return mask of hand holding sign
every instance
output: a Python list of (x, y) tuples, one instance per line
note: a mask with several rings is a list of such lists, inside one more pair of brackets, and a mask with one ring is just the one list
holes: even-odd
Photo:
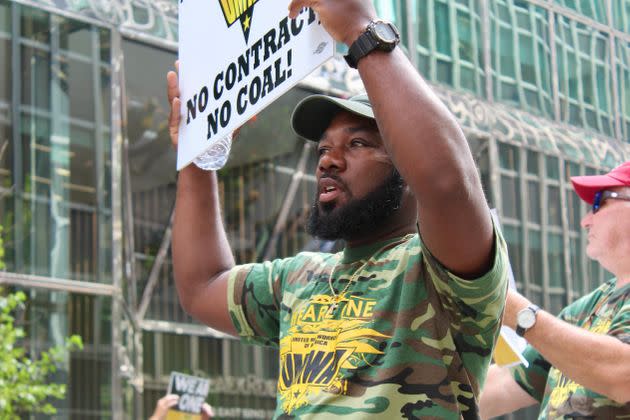
[(171, 135), (178, 147), (178, 169), (182, 169), (211, 146), (248, 120), (309, 74), (312, 70), (332, 56), (334, 49), (334, 41), (319, 24), (316, 14), (310, 9), (299, 10), (293, 19), (289, 19), (283, 6), (272, 0), (223, 0), (208, 2), (184, 2), (179, 5), (180, 82), (176, 90), (177, 74), (168, 74), (169, 98), (173, 111), (179, 111), (178, 117), (171, 115), (170, 128), (179, 127), (178, 136)]
[(289, 5), (289, 17), (293, 19), (298, 16), (302, 8), (311, 8), (317, 14), (322, 25), (335, 41), (344, 43), (349, 46), (360, 34), (364, 32), (368, 24), (373, 20), (375, 20), (377, 15), (371, 0), (337, 1), (339, 0), (292, 0)]
[[(179, 61), (175, 61), (175, 67), (176, 71), (171, 71), (167, 72), (167, 94), (170, 106), (169, 125), (168, 129), (173, 147), (177, 150), (179, 134), (179, 127), (181, 120), (181, 105), (179, 85), (179, 79), (177, 73), (179, 69)], [(196, 158), (195, 163), (199, 168), (206, 170), (214, 170), (218, 169), (224, 165), (230, 150), (231, 142), (236, 139), (242, 127), (238, 127), (233, 132), (217, 142), (214, 149), (210, 150)], [(217, 151), (217, 148), (222, 148), (219, 152), (218, 160), (212, 153)], [(257, 116), (253, 116), (249, 121), (254, 121)]]

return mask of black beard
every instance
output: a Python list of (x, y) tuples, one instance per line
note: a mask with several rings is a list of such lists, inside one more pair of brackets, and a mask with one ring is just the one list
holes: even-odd
[(398, 171), (394, 169), (392, 175), (363, 198), (359, 199), (351, 199), (347, 204), (334, 209), (334, 204), (322, 205), (322, 209), (319, 208), (317, 197), (309, 215), (306, 228), (308, 233), (318, 238), (326, 240), (333, 240), (342, 239), (347, 240), (364, 236), (376, 230), (384, 225), (392, 214), (400, 208), (404, 186), (404, 182)]

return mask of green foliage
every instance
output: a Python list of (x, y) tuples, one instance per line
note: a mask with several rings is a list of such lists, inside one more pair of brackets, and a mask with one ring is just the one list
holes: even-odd
[(23, 329), (15, 326), (13, 312), (23, 306), (27, 296), (22, 292), (11, 293), (4, 296), (0, 288), (0, 419), (19, 419), (21, 413), (36, 412), (47, 414), (53, 414), (57, 411), (46, 399), (52, 398), (61, 399), (65, 397), (66, 388), (64, 384), (47, 383), (51, 374), (55, 372), (64, 359), (69, 351), (79, 350), (84, 348), (80, 336), (74, 335), (66, 340), (65, 346), (58, 346), (40, 354), (39, 359), (35, 360), (30, 358), (19, 344), (25, 334)]

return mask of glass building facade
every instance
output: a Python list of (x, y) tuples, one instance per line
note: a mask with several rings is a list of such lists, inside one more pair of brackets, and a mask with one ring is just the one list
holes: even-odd
[[(193, 321), (180, 307), (174, 285), (170, 257), (170, 228), (176, 186), (175, 155), (168, 140), (165, 77), (177, 56), (177, 2), (173, 0), (143, 1), (0, 0), (0, 221), (4, 243), (6, 270), (0, 273), (0, 286), (27, 291), (29, 302), (18, 317), (28, 332), (25, 344), (33, 355), (75, 333), (83, 336), (85, 350), (73, 353), (55, 379), (68, 384), (68, 397), (57, 404), (60, 418), (147, 418), (165, 391), (171, 370), (211, 378), (210, 401), (221, 418), (268, 418), (275, 406), (275, 386), (278, 364), (276, 350), (247, 346)], [(518, 287), (535, 302), (554, 313), (607, 278), (608, 274), (584, 256), (586, 237), (578, 222), (587, 209), (572, 191), (569, 176), (605, 172), (630, 156), (630, 0), (375, 0), (380, 17), (394, 21), (401, 30), (404, 50), (462, 124), (480, 171), (489, 202), (498, 209)], [(363, 89), (358, 75), (337, 56), (261, 113), (256, 120), (244, 127), (226, 167), (219, 172), (221, 202), (227, 231), (237, 262), (244, 263), (291, 255), (300, 250), (326, 248), (303, 232), (304, 221), (315, 194), (315, 151), (292, 133), (287, 120), (298, 99), (317, 91), (346, 97)], [(532, 412), (521, 412), (514, 418), (529, 418)]]

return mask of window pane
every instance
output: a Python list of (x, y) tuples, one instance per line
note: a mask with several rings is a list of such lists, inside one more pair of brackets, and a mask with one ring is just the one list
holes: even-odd
[(446, 55), (451, 55), (451, 48), (450, 23), (448, 6), (445, 3), (439, 2), (434, 2), (436, 27), (440, 29), (440, 36), (436, 36), (437, 47), (437, 51)]
[[(602, 132), (612, 131), (611, 99), (612, 93), (610, 83), (612, 79), (609, 56), (609, 49), (608, 34), (601, 32), (582, 23), (574, 21), (564, 16), (558, 15), (556, 22), (556, 47), (558, 59), (559, 75), (559, 98), (561, 103), (568, 102), (568, 106), (561, 106), (561, 116), (563, 120), (572, 124)], [(577, 46), (573, 41), (577, 38)]]
[(70, 202), (92, 205), (96, 205), (96, 180), (95, 153), (94, 149), (95, 141), (93, 130), (87, 129), (77, 126), (71, 126), (70, 146), (67, 152), (70, 156), (69, 165), (68, 169), (70, 173), (66, 173), (67, 181), (65, 185), (70, 193)]
[(503, 212), (505, 216), (515, 219), (520, 219), (520, 191), (518, 179), (510, 177), (502, 176), (501, 179), (502, 206)]
[(534, 180), (527, 180), (527, 187), (528, 217), (528, 221), (539, 224), (541, 221), (541, 214), (540, 195), (541, 191), (539, 182)]
[(189, 336), (165, 333), (163, 333), (162, 336), (163, 345), (162, 364), (163, 369), (162, 374), (167, 375), (172, 371), (187, 372), (191, 372), (191, 363), (190, 340)]
[(92, 30), (89, 24), (74, 20), (70, 20), (62, 18), (59, 18), (59, 41), (61, 50), (71, 51), (74, 53), (83, 55), (91, 58), (92, 48)]
[(570, 262), (572, 269), (572, 276), (571, 280), (572, 288), (574, 292), (581, 296), (587, 292), (584, 287), (583, 281), (584, 277), (584, 274), (581, 268), (582, 266), (583, 251), (580, 246), (578, 238), (572, 238), (570, 241)]
[(515, 146), (508, 144), (503, 143), (499, 143), (499, 162), (501, 168), (510, 170), (517, 171), (519, 166), (519, 148)]
[(50, 31), (49, 14), (42, 10), (21, 6), (21, 20), (20, 24), (21, 32), (21, 36), (33, 40), (46, 44), (50, 43)]
[(210, 337), (199, 337), (199, 368), (206, 374), (210, 376), (218, 376), (223, 374), (223, 351), (222, 340)]
[[(0, 3), (0, 32), (11, 33), (11, 2), (6, 1), (2, 0)], [(8, 56), (3, 56), (6, 57)]]
[(70, 100), (70, 115), (71, 117), (88, 121), (93, 121), (95, 116), (94, 109), (94, 85), (92, 63), (79, 61), (65, 57), (63, 57), (61, 66), (60, 85), (62, 92), (67, 95)]
[(22, 47), (21, 65), (22, 73), (21, 77), (22, 85), (22, 104), (32, 106), (42, 110), (50, 110), (50, 103), (51, 99), (50, 88), (51, 75), (50, 58), (48, 52), (46, 51), (29, 47)]
[(0, 115), (4, 117), (0, 121), (4, 120), (8, 122), (8, 108), (7, 104), (11, 101), (11, 58), (11, 45), (10, 40), (0, 39), (0, 57), (4, 57), (0, 62)]
[(555, 186), (547, 186), (547, 205), (548, 223), (553, 226), (562, 227), (562, 213), (561, 204), (560, 191), (559, 187)]
[[(13, 150), (11, 137), (12, 133), (11, 126), (5, 124), (4, 121), (0, 121), (0, 188), (9, 190), (13, 184)], [(6, 192), (2, 193), (6, 195)]]
[(524, 282), (523, 273), (522, 252), (523, 242), (521, 232), (521, 228), (517, 226), (505, 225), (503, 229), (508, 248), (509, 258), (514, 276), (517, 282)]
[(537, 285), (542, 286), (543, 282), (542, 246), (541, 232), (529, 229), (528, 232), (529, 248), (528, 252), (529, 256), (530, 283)]
[(31, 194), (44, 198), (50, 196), (51, 174), (50, 157), (51, 147), (50, 140), (51, 134), (50, 129), (50, 121), (45, 118), (30, 117), (25, 115), (21, 120), (22, 155), (23, 159), (21, 167), (24, 181), (24, 193)]
[(3, 260), (5, 264), (5, 269), (9, 272), (16, 272), (15, 261), (16, 250), (15, 231), (14, 227), (15, 225), (15, 195), (10, 191), (0, 195), (0, 220), (2, 224), (2, 229), (1, 233), (4, 247), (4, 256)]
[(550, 233), (547, 238), (548, 242), (548, 253), (547, 258), (549, 270), (549, 283), (551, 287), (565, 287), (564, 278), (564, 263), (563, 258), (564, 254), (563, 249), (564, 249), (562, 237), (560, 234)]
[(497, 99), (525, 109), (536, 114), (552, 117), (551, 79), (548, 72), (551, 67), (551, 54), (548, 38), (548, 12), (542, 7), (516, 0), (496, 0), (489, 3), (490, 20), (491, 60), (493, 83)]

